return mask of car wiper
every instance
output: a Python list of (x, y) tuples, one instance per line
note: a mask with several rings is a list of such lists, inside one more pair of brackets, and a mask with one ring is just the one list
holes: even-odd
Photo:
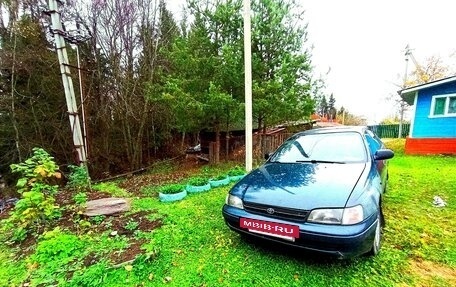
[(271, 163), (275, 163), (286, 164), (290, 164), (295, 163), (297, 162), (283, 161), (272, 160), (268, 162)]
[(345, 162), (339, 161), (335, 161), (319, 160), (298, 160), (295, 162), (304, 163), (308, 162), (313, 163), (323, 163), (340, 164), (345, 164)]

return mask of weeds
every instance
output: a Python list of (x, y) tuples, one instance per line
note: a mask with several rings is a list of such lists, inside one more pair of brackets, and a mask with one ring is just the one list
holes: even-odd
[(126, 225), (125, 224), (124, 228), (129, 231), (133, 231), (137, 229), (139, 225), (139, 223), (131, 219), (130, 219)]

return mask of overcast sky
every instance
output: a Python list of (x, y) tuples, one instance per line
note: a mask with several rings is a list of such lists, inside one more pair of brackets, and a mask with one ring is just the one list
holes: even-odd
[[(397, 109), (392, 101), (386, 100), (399, 89), (396, 85), (402, 83), (405, 67), (405, 47), (409, 44), (417, 61), (424, 64), (426, 59), (432, 56), (440, 56), (456, 73), (456, 1), (452, 0), (383, 0), (379, 1), (357, 0), (297, 0), (305, 11), (305, 20), (308, 24), (308, 47), (313, 46), (312, 60), (316, 75), (322, 75), (327, 84), (327, 94), (333, 93), (336, 100), (336, 108), (343, 106), (351, 112), (366, 117), (370, 123), (374, 123), (394, 114)], [(168, 0), (167, 5), (174, 12), (178, 12), (185, 0)], [(410, 61), (409, 70), (414, 69), (414, 64)]]

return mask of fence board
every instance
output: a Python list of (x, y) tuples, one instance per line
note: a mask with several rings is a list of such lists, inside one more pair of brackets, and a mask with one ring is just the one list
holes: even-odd
[[(369, 129), (375, 133), (378, 137), (383, 138), (398, 138), (399, 130), (399, 124), (391, 124), (387, 125), (372, 125), (368, 126)], [(405, 138), (409, 133), (410, 128), (410, 124), (407, 123), (402, 125), (402, 133), (401, 138)]]

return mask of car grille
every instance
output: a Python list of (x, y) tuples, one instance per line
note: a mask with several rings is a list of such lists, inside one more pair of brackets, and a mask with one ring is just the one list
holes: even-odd
[[(261, 215), (265, 215), (269, 217), (274, 217), (274, 218), (290, 220), (296, 221), (303, 222), (305, 221), (309, 211), (304, 210), (287, 208), (281, 207), (272, 206), (247, 202), (243, 203), (245, 210), (251, 213)], [(267, 211), (271, 208), (275, 211), (272, 214)]]

